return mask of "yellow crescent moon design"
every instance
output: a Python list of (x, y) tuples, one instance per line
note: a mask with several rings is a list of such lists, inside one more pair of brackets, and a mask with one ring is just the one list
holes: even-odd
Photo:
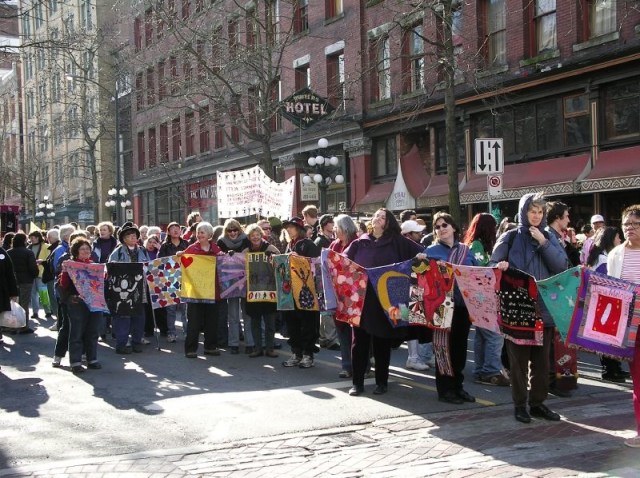
[(387, 311), (394, 306), (390, 302), (388, 291), (387, 283), (390, 278), (394, 277), (398, 277), (409, 278), (409, 276), (405, 274), (395, 271), (388, 271), (381, 275), (378, 282), (377, 287), (378, 297), (383, 309)]

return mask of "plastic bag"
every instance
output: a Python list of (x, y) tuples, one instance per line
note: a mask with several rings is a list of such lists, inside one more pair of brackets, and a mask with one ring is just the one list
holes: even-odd
[(48, 308), (50, 304), (48, 290), (46, 286), (38, 288), (38, 291), (40, 303), (43, 308)]
[(22, 328), (26, 326), (26, 313), (24, 309), (15, 301), (11, 301), (11, 311), (7, 311), (0, 313), (0, 327), (16, 329)]

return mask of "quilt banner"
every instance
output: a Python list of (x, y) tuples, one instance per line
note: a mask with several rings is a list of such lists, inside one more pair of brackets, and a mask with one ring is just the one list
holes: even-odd
[(537, 282), (538, 292), (553, 319), (557, 329), (563, 340), (566, 340), (567, 335), (577, 300), (578, 292), (580, 285), (582, 273), (582, 269), (579, 265), (561, 273), (546, 279)]
[(181, 268), (181, 285), (180, 294), (182, 302), (203, 303), (215, 303), (216, 283), (216, 262), (217, 256), (186, 254), (180, 256)]
[(500, 333), (500, 328), (498, 322), (498, 315), (499, 301), (496, 292), (496, 284), (500, 282), (501, 272), (498, 268), (453, 265), (455, 279), (469, 313), (470, 320), (475, 326), (489, 330), (493, 332)]
[(295, 255), (289, 255), (289, 262), (293, 296), (295, 303), (296, 309), (308, 311), (319, 311), (319, 307), (311, 263), (311, 259), (306, 257)]
[(146, 278), (149, 289), (152, 309), (155, 309), (175, 305), (180, 303), (180, 291), (181, 275), (180, 262), (177, 256), (169, 256), (156, 259), (147, 263), (145, 268)]
[(543, 322), (538, 316), (536, 308), (536, 302), (538, 295), (535, 279), (530, 275), (516, 269), (510, 268), (502, 272), (500, 281), (496, 283), (497, 293), (499, 300), (499, 322), (501, 330), (506, 339), (521, 345), (527, 345), (542, 346), (544, 329)]
[(567, 343), (585, 350), (624, 360), (631, 360), (633, 356), (640, 317), (640, 285), (584, 269), (577, 302), (568, 334)]
[(145, 293), (143, 263), (107, 263), (106, 266), (107, 275), (105, 281), (104, 295), (111, 314), (116, 315), (129, 316), (143, 314), (144, 293)]
[(382, 307), (392, 327), (405, 327), (410, 325), (409, 316), (409, 307), (410, 287), (412, 268), (412, 260), (408, 260), (403, 262), (372, 268), (366, 268), (367, 275)]
[(106, 302), (104, 294), (105, 288), (105, 264), (84, 263), (73, 261), (64, 261), (62, 264), (62, 270), (67, 272), (80, 296), (91, 312), (104, 312), (108, 313), (109, 309)]
[(409, 299), (412, 304), (410, 316), (415, 324), (420, 326), (422, 321), (427, 327), (435, 329), (447, 329), (451, 327), (453, 308), (452, 288), (453, 284), (453, 269), (450, 264), (430, 258), (414, 262), (411, 273), (415, 275), (413, 289), (410, 293), (413, 297)]
[(331, 280), (331, 275), (328, 266), (328, 259), (329, 249), (323, 248), (321, 252), (321, 268), (322, 282), (324, 294), (325, 306), (325, 310), (335, 310), (337, 307), (337, 303), (335, 291), (333, 284)]
[(223, 255), (217, 256), (216, 271), (219, 288), (219, 299), (240, 298), (245, 298), (247, 293), (246, 284), (246, 257), (244, 253), (236, 253), (232, 255)]
[(322, 278), (322, 257), (311, 258), (311, 268), (313, 276), (316, 293), (316, 295), (318, 302), (319, 310), (323, 311), (327, 310), (324, 290), (324, 286)]
[(292, 288), (291, 275), (289, 264), (289, 255), (287, 254), (273, 256), (275, 272), (277, 304), (277, 309), (281, 311), (295, 310)]
[(246, 283), (247, 293), (246, 297), (248, 302), (269, 302), (273, 303), (277, 302), (275, 273), (271, 255), (270, 256), (262, 252), (258, 253), (246, 253)]
[(355, 326), (359, 326), (368, 282), (368, 277), (364, 268), (342, 255), (334, 251), (329, 251), (327, 255), (327, 265), (335, 291), (336, 299), (336, 308), (335, 319)]

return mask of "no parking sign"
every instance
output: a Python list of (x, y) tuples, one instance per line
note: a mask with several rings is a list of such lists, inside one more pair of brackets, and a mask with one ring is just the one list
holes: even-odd
[(502, 176), (500, 175), (488, 175), (487, 178), (488, 186), (488, 190), (489, 196), (498, 196), (502, 194), (503, 185)]

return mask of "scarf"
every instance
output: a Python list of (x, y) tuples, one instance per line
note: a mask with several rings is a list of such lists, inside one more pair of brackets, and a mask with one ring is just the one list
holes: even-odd
[(224, 243), (228, 250), (232, 250), (238, 253), (242, 248), (243, 242), (247, 238), (246, 234), (243, 232), (238, 235), (238, 237), (234, 240), (225, 235), (220, 239)]

